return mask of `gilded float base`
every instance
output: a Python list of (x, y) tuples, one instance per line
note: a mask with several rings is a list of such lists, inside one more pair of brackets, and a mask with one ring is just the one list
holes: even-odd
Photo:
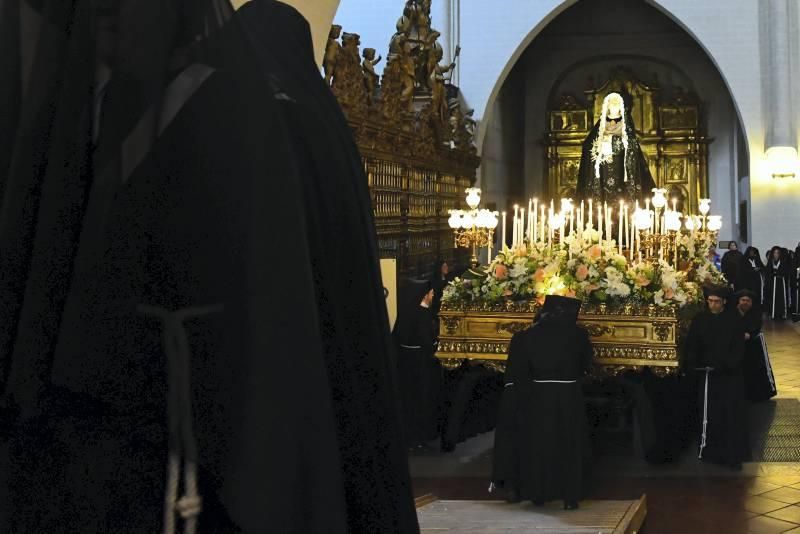
[[(676, 309), (650, 306), (638, 308), (626, 307), (611, 311), (602, 305), (589, 307), (584, 305), (578, 322), (589, 332), (593, 346), (596, 370), (604, 374), (616, 375), (623, 372), (649, 370), (660, 377), (677, 373), (680, 361), (679, 348), (688, 326), (679, 320)], [(479, 362), (500, 372), (504, 372), (509, 342), (513, 334), (531, 326), (533, 318), (532, 310), (526, 305), (495, 309), (441, 309), (440, 314), (440, 341), (436, 355), (446, 368), (455, 368), (465, 360)]]

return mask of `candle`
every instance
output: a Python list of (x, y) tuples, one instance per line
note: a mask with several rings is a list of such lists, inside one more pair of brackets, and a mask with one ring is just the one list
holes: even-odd
[(537, 240), (537, 223), (538, 201), (535, 197), (532, 202), (534, 202), (532, 215), (533, 217), (532, 221), (533, 233), (532, 243), (535, 243)]
[(545, 211), (545, 203), (543, 202), (540, 208), (541, 212), (541, 219), (540, 223), (541, 225), (540, 234), (540, 238), (543, 243), (546, 239), (545, 234), (545, 226), (546, 222)]
[(624, 201), (620, 199), (620, 205), (618, 217), (618, 247), (619, 253), (621, 256), (623, 248), (623, 217), (624, 215), (623, 211)]
[(588, 211), (587, 224), (591, 226), (592, 220), (593, 215), (594, 217), (593, 207), (592, 202), (593, 204), (593, 200), (590, 198), (588, 202)]
[(501, 251), (503, 251), (507, 248), (506, 245), (506, 211), (502, 211), (502, 228), (501, 243), (500, 247)]
[(532, 243), (532, 236), (533, 232), (531, 227), (532, 221), (531, 212), (532, 214), (532, 199), (529, 199), (528, 208), (527, 212), (528, 216), (526, 227), (528, 241)]
[(624, 233), (625, 237), (626, 245), (629, 251), (629, 258), (632, 262), (632, 249), (633, 249), (630, 237), (629, 228), (629, 206), (625, 203), (624, 224)]
[(603, 206), (598, 203), (598, 211), (597, 220), (598, 226), (597, 224), (598, 236), (599, 242), (602, 243), (603, 230), (602, 221), (602, 207)]
[(571, 207), (570, 212), (570, 233), (571, 235), (574, 231), (575, 213), (575, 209)]
[(677, 211), (676, 208), (677, 199), (675, 198), (673, 198), (672, 201), (672, 211)]
[(516, 248), (517, 244), (518, 220), (519, 206), (515, 204), (514, 207), (514, 213), (512, 233), (512, 248)]

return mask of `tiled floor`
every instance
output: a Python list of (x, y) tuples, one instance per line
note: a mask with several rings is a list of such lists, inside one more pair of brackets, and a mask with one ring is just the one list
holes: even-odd
[[(632, 499), (646, 493), (648, 498), (648, 514), (643, 534), (745, 534), (800, 533), (800, 463), (747, 463), (739, 473), (697, 462), (690, 451), (679, 463), (666, 466), (652, 466), (634, 458), (627, 459), (624, 467), (618, 468), (611, 462), (600, 467), (593, 480), (589, 499)], [(413, 456), (411, 464), (415, 495), (432, 493), (443, 499), (480, 499), (501, 498), (487, 493), (491, 461), (491, 434), (484, 434), (458, 446), (455, 452), (445, 455), (434, 451)], [(800, 398), (800, 324), (767, 322), (765, 331), (780, 398)]]

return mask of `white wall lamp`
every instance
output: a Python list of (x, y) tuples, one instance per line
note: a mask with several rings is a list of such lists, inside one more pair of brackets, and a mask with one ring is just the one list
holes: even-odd
[(774, 179), (792, 179), (797, 177), (798, 170), (800, 167), (800, 160), (796, 148), (787, 146), (775, 146), (770, 148), (766, 151), (767, 169), (768, 174)]

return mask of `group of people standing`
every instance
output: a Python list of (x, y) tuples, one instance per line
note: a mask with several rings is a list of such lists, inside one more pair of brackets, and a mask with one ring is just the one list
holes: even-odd
[(777, 389), (761, 327), (762, 315), (756, 304), (758, 296), (750, 290), (744, 289), (732, 295), (727, 287), (713, 287), (706, 290), (707, 309), (694, 318), (687, 337), (685, 371), (697, 379), (701, 432), (698, 457), (704, 460), (725, 465), (738, 471), (743, 461), (749, 460), (750, 454), (747, 424), (747, 401), (757, 402), (766, 400), (776, 395)]
[[(503, 487), (509, 501), (529, 500), (538, 505), (553, 499), (563, 499), (564, 509), (575, 509), (584, 495), (591, 454), (582, 379), (589, 373), (592, 363), (592, 347), (588, 333), (576, 324), (581, 302), (575, 299), (549, 295), (531, 327), (516, 334), (511, 339), (504, 381), (505, 385), (497, 422), (491, 489)], [(748, 402), (766, 401), (777, 393), (763, 335), (761, 313), (756, 306), (758, 295), (746, 289), (732, 295), (728, 287), (709, 287), (705, 290), (707, 307), (693, 319), (686, 341), (683, 368), (686, 379), (695, 384), (697, 395), (697, 428), (700, 459), (739, 470), (750, 457), (747, 410)]]
[(767, 252), (763, 259), (758, 249), (750, 245), (742, 255), (735, 241), (731, 241), (726, 252), (721, 261), (721, 270), (732, 287), (736, 291), (746, 289), (754, 293), (754, 305), (763, 310), (774, 320), (782, 320), (790, 318), (795, 321), (800, 320), (800, 276), (800, 242), (794, 251), (775, 245)]

